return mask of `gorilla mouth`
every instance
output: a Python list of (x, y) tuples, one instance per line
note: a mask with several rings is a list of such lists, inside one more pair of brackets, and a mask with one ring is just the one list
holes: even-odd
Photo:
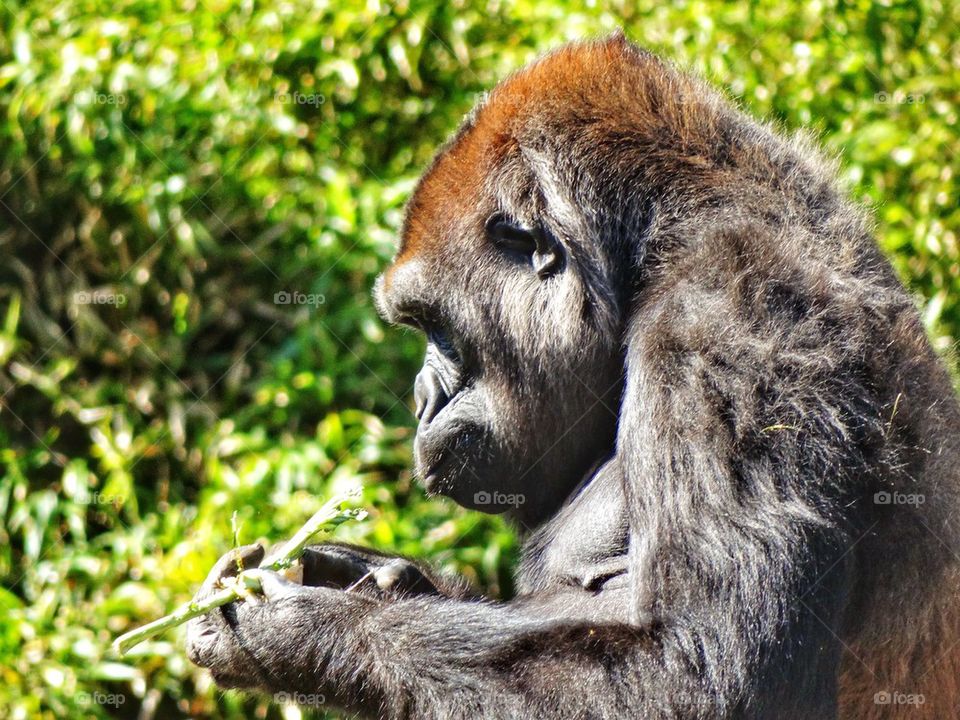
[(439, 458), (421, 473), (422, 478), (421, 483), (425, 490), (430, 494), (444, 494), (445, 489), (448, 493), (452, 488), (452, 484), (446, 474), (446, 472), (452, 464), (455, 458), (452, 454), (448, 454)]
[[(414, 449), (415, 459), (420, 483), (429, 494), (442, 494), (445, 486), (450, 485), (448, 471), (456, 458), (455, 451), (450, 448), (432, 433), (422, 428), (415, 438)], [(440, 444), (433, 441), (439, 439)]]
[[(449, 412), (461, 393), (436, 417), (443, 420), (445, 415), (448, 422), (432, 423), (418, 432), (414, 445), (415, 457), (421, 484), (428, 493), (451, 496), (456, 489), (458, 470), (475, 468), (477, 444), (482, 436), (480, 430)], [(474, 476), (477, 470), (468, 470)]]
[[(418, 437), (415, 443), (415, 452), (418, 466), (422, 468), (419, 473), (420, 483), (428, 493), (451, 496), (457, 485), (456, 471), (475, 467), (475, 463), (468, 462), (468, 458), (472, 458), (477, 433), (458, 424), (458, 428), (450, 433), (444, 432), (437, 437), (431, 438), (428, 432), (425, 437)], [(451, 435), (455, 438), (453, 444), (449, 442)], [(477, 470), (469, 471), (473, 475), (477, 474)]]

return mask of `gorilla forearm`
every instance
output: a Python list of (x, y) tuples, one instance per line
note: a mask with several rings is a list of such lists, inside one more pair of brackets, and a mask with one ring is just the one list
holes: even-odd
[[(796, 587), (774, 586), (775, 578), (796, 583), (774, 568), (755, 567), (748, 573), (764, 585), (746, 589), (733, 582), (701, 582), (701, 589), (671, 608), (671, 618), (645, 628), (611, 620), (627, 601), (622, 591), (588, 594), (578, 590), (563, 590), (504, 603), (454, 600), (433, 596), (380, 600), (328, 588), (298, 588), (292, 595), (233, 610), (247, 615), (234, 625), (238, 644), (246, 650), (242, 668), (261, 668), (255, 684), (270, 691), (323, 697), (326, 703), (369, 717), (398, 718), (626, 717), (722, 717), (739, 704), (754, 682), (768, 674), (779, 676), (782, 686), (777, 707), (789, 718), (788, 710), (801, 707), (828, 712), (830, 693), (815, 693), (797, 681), (815, 665), (836, 662), (836, 646), (811, 611), (797, 611), (788, 619), (769, 603), (765, 615), (756, 614), (747, 602), (758, 592), (772, 599), (797, 596)], [(792, 641), (791, 634), (808, 640), (788, 653), (792, 664), (762, 667), (772, 650)], [(806, 599), (817, 615), (828, 618), (835, 614), (822, 588)], [(252, 684), (234, 674), (232, 684)], [(759, 552), (745, 555), (752, 562), (764, 556)]]
[[(550, 618), (540, 604), (463, 602), (430, 597), (381, 602), (328, 589), (310, 589), (302, 595), (277, 601), (269, 623), (245, 622), (242, 643), (265, 671), (260, 686), (270, 691), (324, 696), (328, 704), (380, 718), (577, 717), (607, 709), (601, 716), (619, 717), (630, 704), (622, 694), (624, 675), (635, 672), (637, 657), (653, 649), (657, 640), (647, 631), (622, 625)], [(269, 626), (286, 628), (284, 633), (269, 632)], [(316, 635), (316, 628), (325, 628), (325, 635)]]

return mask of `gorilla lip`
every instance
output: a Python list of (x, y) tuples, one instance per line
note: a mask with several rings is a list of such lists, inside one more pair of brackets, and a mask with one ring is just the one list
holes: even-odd
[(439, 448), (423, 453), (419, 447), (419, 438), (415, 445), (416, 466), (423, 469), (417, 473), (420, 479), (420, 484), (428, 493), (449, 496), (452, 491), (456, 489), (457, 484), (450, 476), (452, 470), (458, 466), (460, 470), (466, 470), (476, 477), (476, 473), (468, 469), (472, 467), (459, 455), (464, 451), (444, 445)]
[(424, 469), (420, 474), (421, 480), (421, 484), (428, 493), (443, 494), (443, 488), (445, 477), (445, 473), (456, 458), (449, 450), (448, 452), (433, 457), (429, 463), (422, 463)]

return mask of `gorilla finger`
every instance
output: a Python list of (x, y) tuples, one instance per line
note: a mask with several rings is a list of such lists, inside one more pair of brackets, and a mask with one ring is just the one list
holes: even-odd
[(437, 593), (437, 589), (429, 579), (412, 563), (401, 558), (396, 558), (374, 571), (373, 577), (377, 585), (382, 591), (397, 594), (430, 594)]
[(288, 580), (276, 572), (267, 570), (251, 570), (248, 574), (254, 577), (259, 581), (262, 593), (267, 601), (275, 601), (303, 594), (307, 592), (303, 586)]
[(218, 583), (222, 579), (236, 576), (240, 570), (258, 566), (264, 556), (264, 548), (259, 544), (238, 547), (224, 554), (211, 569), (197, 594), (199, 598), (216, 591)]
[(228, 631), (218, 609), (199, 617), (191, 619), (187, 624), (186, 633), (186, 655), (191, 662), (201, 667), (210, 667), (216, 664), (216, 649), (219, 643), (221, 633)]
[(369, 573), (371, 567), (365, 560), (342, 548), (335, 546), (318, 546), (307, 549), (302, 557), (303, 571), (303, 584), (313, 586), (330, 586), (342, 589), (349, 586)]

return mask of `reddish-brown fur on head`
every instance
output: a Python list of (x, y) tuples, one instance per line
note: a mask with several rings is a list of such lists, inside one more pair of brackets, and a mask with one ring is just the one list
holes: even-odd
[(414, 258), (422, 259), (440, 255), (460, 219), (476, 213), (476, 202), (493, 169), (515, 152), (532, 133), (553, 127), (559, 137), (567, 129), (587, 123), (610, 120), (605, 129), (612, 133), (648, 133), (651, 137), (662, 133), (662, 126), (671, 125), (671, 134), (684, 132), (692, 114), (680, 111), (695, 82), (666, 68), (660, 60), (631, 44), (619, 33), (604, 41), (568, 45), (528, 66), (498, 85), (424, 174), (409, 205), (394, 269)]

